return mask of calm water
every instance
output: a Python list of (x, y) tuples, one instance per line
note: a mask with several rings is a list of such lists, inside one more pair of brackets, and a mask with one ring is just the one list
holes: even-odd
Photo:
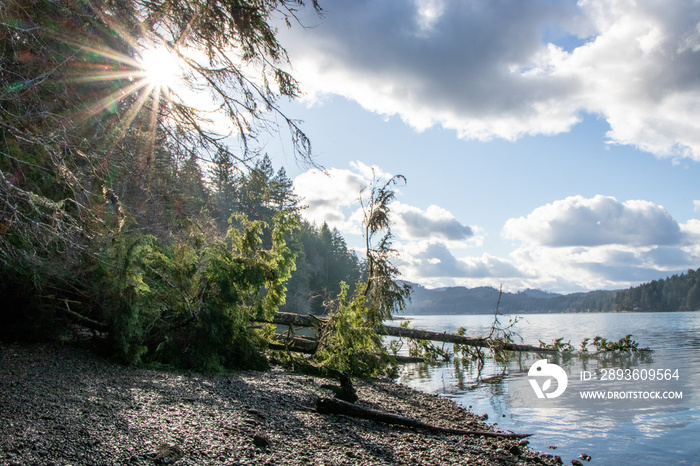
[[(564, 394), (555, 399), (537, 400), (528, 382), (527, 370), (539, 357), (533, 355), (517, 357), (504, 368), (488, 362), (481, 374), (482, 380), (492, 378), (489, 383), (476, 384), (477, 369), (450, 362), (437, 367), (415, 364), (405, 366), (399, 377), (400, 382), (423, 391), (449, 397), (478, 414), (488, 414), (490, 422), (496, 422), (502, 430), (536, 434), (530, 439), (531, 447), (541, 452), (560, 455), (566, 464), (584, 452), (592, 457), (591, 464), (700, 464), (700, 313), (685, 312), (681, 313), (645, 313), (547, 314), (523, 316), (515, 327), (524, 344), (538, 345), (538, 339), (550, 343), (556, 338), (563, 337), (577, 347), (584, 338), (599, 336), (615, 341), (630, 333), (641, 346), (654, 349), (652, 356), (616, 359), (601, 358), (550, 360), (562, 366), (568, 375), (569, 384)], [(465, 327), (469, 336), (487, 335), (494, 316), (406, 316), (411, 322), (410, 327), (454, 333), (460, 327)], [(678, 369), (678, 378), (660, 382), (581, 380), (581, 370), (600, 376), (608, 370), (617, 368), (635, 370)], [(682, 391), (682, 399), (664, 400), (583, 400), (580, 395), (581, 390), (616, 391)], [(507, 316), (500, 321), (509, 321)]]

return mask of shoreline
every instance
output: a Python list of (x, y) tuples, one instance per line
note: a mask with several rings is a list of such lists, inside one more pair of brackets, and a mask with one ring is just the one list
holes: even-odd
[[(554, 458), (543, 458), (515, 440), (439, 434), (342, 416), (318, 414), (314, 408), (317, 398), (332, 396), (332, 391), (320, 387), (330, 380), (273, 367), (267, 372), (241, 371), (225, 375), (209, 376), (126, 367), (108, 362), (83, 349), (51, 344), (7, 344), (3, 346), (0, 371), (0, 465), (69, 465), (126, 464), (231, 465), (254, 464), (296, 465), (463, 464), (510, 465), (557, 464)], [(354, 381), (359, 398), (358, 405), (416, 419), (435, 426), (467, 430), (494, 431), (493, 427), (451, 400), (423, 393), (386, 379)]]

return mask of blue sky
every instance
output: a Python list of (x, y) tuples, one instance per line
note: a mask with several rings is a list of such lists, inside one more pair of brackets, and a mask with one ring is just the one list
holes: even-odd
[(700, 6), (697, 2), (597, 0), (580, 1), (417, 1), (359, 0), (351, 2), (322, 2), (326, 14), (320, 19), (304, 9), (300, 20), (310, 28), (280, 28), (280, 38), (287, 50), (304, 95), (300, 100), (282, 104), (287, 115), (304, 121), (302, 126), (312, 140), (316, 160), (328, 173), (297, 165), (284, 133), (270, 137), (266, 148), (277, 166), (284, 165), (308, 207), (304, 215), (318, 223), (325, 221), (342, 232), (351, 246), (361, 246), (358, 197), (360, 188), (370, 182), (371, 166), (379, 175), (403, 174), (407, 178), (394, 207), (396, 245), (404, 278), (430, 287), (491, 285), (513, 291), (531, 287), (560, 292), (622, 288), (700, 266)]

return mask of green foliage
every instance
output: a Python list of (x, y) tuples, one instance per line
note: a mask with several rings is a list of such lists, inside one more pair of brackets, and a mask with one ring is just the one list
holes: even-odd
[[(361, 193), (360, 200), (364, 215), (364, 235), (366, 243), (367, 282), (356, 287), (352, 299), (348, 299), (348, 287), (345, 281), (340, 281), (340, 291), (336, 300), (329, 302), (330, 312), (322, 333), (316, 357), (322, 366), (356, 376), (371, 376), (383, 371), (392, 371), (388, 353), (375, 329), (396, 312), (405, 308), (405, 302), (410, 296), (411, 286), (397, 282), (399, 270), (392, 262), (396, 255), (391, 240), (390, 204), (395, 198), (394, 187), (406, 178), (398, 174), (380, 187), (374, 179), (367, 198), (363, 197), (364, 189)], [(347, 253), (345, 243), (324, 224), (321, 230), (321, 238), (328, 248), (336, 252), (333, 256), (340, 258)], [(429, 343), (415, 343), (414, 352), (426, 353), (434, 351)]]
[[(269, 121), (264, 112), (276, 113), (288, 123), (298, 156), (308, 163), (311, 145), (295, 123), (280, 113), (276, 103), (280, 95), (295, 96), (296, 81), (281, 69), (287, 57), (269, 21), (272, 15), (292, 18), (300, 0), (273, 0), (260, 2), (220, 1), (205, 5), (195, 0), (139, 1), (6, 0), (0, 3), (0, 258), (0, 301), (13, 303), (32, 325), (50, 328), (75, 321), (101, 329), (106, 323), (108, 338), (119, 358), (130, 363), (148, 362), (211, 370), (234, 366), (253, 366), (263, 362), (259, 355), (271, 329), (250, 329), (251, 318), (270, 317), (285, 301), (287, 284), (297, 255), (288, 245), (296, 223), (290, 182), (283, 171), (268, 176), (269, 158), (251, 167), (258, 154), (249, 144)], [(147, 46), (161, 46), (184, 59), (186, 85), (205, 86), (238, 130), (241, 151), (231, 151), (197, 110), (145, 79), (139, 57)], [(242, 181), (253, 195), (252, 179), (267, 185), (268, 198), (247, 198), (264, 216), (234, 217), (230, 229), (226, 223), (231, 213), (245, 211), (234, 195)], [(203, 180), (203, 166), (216, 153), (219, 183), (212, 190)], [(227, 210), (219, 226), (213, 214), (222, 203)], [(7, 328), (8, 314), (0, 314), (0, 328)], [(231, 173), (249, 173), (234, 181)]]
[[(563, 341), (563, 337), (561, 337), (556, 339), (550, 344), (545, 343), (540, 340), (539, 343), (539, 347), (542, 348), (551, 349), (560, 352), (570, 352), (575, 350), (570, 341), (566, 342)], [(583, 342), (582, 343), (582, 348), (586, 348)], [(588, 338), (583, 341), (589, 340)]]
[(355, 286), (362, 278), (362, 265), (354, 251), (349, 249), (344, 239), (336, 228), (332, 230), (324, 223), (320, 229), (306, 222), (302, 222), (299, 234), (294, 240), (294, 244), (289, 246), (299, 253), (297, 268), (289, 282), (290, 293), (284, 311), (318, 315), (325, 314), (328, 310), (323, 306), (324, 302), (333, 300), (340, 292), (340, 282), (350, 283), (348, 294), (353, 295)]
[[(465, 363), (467, 363), (471, 361), (475, 361), (479, 359), (483, 359), (483, 354), (480, 349), (469, 345), (454, 344), (453, 347), (454, 356), (459, 360)], [(456, 334), (462, 336), (466, 336), (467, 331), (465, 327), (461, 327), (457, 330)]]
[(439, 362), (447, 362), (452, 358), (453, 354), (449, 347), (446, 348), (444, 343), (439, 346), (428, 340), (410, 339), (409, 337), (407, 344), (408, 344), (408, 355), (411, 357), (418, 357), (424, 359), (425, 362), (429, 364), (435, 364)]
[(616, 342), (607, 340), (598, 336), (593, 339), (593, 343), (598, 351), (619, 352), (637, 352), (641, 350), (638, 343), (631, 339), (632, 335), (628, 334), (623, 338)]
[(361, 287), (357, 287), (358, 290), (349, 301), (347, 296), (348, 286), (342, 282), (340, 292), (328, 317), (328, 323), (324, 328), (320, 340), (319, 348), (315, 357), (322, 367), (337, 370), (351, 376), (367, 377), (376, 375), (386, 369), (389, 359), (386, 350), (382, 344), (381, 339), (372, 326), (368, 324), (370, 309), (368, 309), (366, 299), (360, 291)]
[[(368, 273), (367, 281), (364, 291), (364, 296), (368, 298), (369, 310), (368, 318), (371, 325), (377, 325), (392, 318), (393, 313), (405, 309), (407, 300), (409, 302), (412, 289), (407, 283), (400, 284), (397, 279), (400, 274), (398, 269), (392, 261), (397, 255), (397, 251), (393, 249), (390, 216), (390, 204), (395, 198), (395, 188), (399, 183), (407, 181), (402, 175), (396, 175), (382, 185), (375, 178), (367, 191), (363, 190), (360, 197), (364, 217), (363, 221)], [(366, 198), (362, 195), (368, 193)]]
[[(589, 354), (589, 350), (591, 343), (597, 352), (632, 353), (643, 351), (651, 351), (647, 348), (639, 348), (638, 342), (634, 341), (631, 334), (629, 334), (617, 341), (609, 341), (605, 338), (598, 336), (592, 338), (585, 338), (580, 344), (579, 353), (583, 355)], [(540, 340), (540, 348), (552, 349), (563, 353), (567, 353), (571, 354), (576, 352), (576, 348), (572, 345), (570, 341), (564, 343), (563, 336), (554, 340), (552, 343), (548, 344)]]
[(192, 235), (171, 246), (164, 245), (151, 236), (117, 237), (103, 252), (100, 286), (104, 288), (102, 300), (104, 316), (109, 324), (109, 337), (119, 357), (126, 363), (156, 362), (207, 371), (216, 371), (232, 367), (260, 367), (266, 363), (260, 353), (270, 336), (270, 329), (250, 329), (251, 320), (255, 318), (271, 319), (285, 298), (285, 283), (294, 267), (295, 256), (287, 246), (283, 236), (297, 225), (292, 218), (282, 215), (277, 218), (272, 234), (273, 242), (271, 249), (261, 248), (263, 222), (251, 222), (241, 216), (235, 219), (242, 227), (229, 229), (226, 241), (218, 240), (205, 241), (201, 236)]

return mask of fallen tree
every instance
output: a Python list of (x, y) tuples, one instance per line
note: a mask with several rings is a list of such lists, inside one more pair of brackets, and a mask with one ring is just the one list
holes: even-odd
[(552, 349), (548, 349), (527, 345), (522, 345), (510, 343), (506, 343), (499, 340), (484, 338), (475, 338), (452, 334), (436, 332), (424, 330), (390, 326), (383, 326), (376, 329), (378, 334), (383, 335), (416, 339), (421, 340), (427, 340), (443, 342), (483, 348), (496, 348), (511, 351), (526, 352), (549, 353), (557, 353), (557, 351)]
[(430, 425), (418, 420), (381, 411), (361, 407), (357, 405), (336, 399), (322, 398), (318, 398), (316, 405), (316, 410), (321, 414), (334, 414), (371, 420), (377, 422), (388, 424), (404, 426), (426, 430), (430, 432), (456, 435), (477, 436), (496, 438), (522, 439), (530, 436), (533, 434), (524, 434), (486, 431), (476, 431), (452, 428), (446, 428)]
[[(484, 338), (476, 338), (452, 334), (392, 326), (377, 326), (375, 329), (378, 335), (382, 335), (443, 342), (463, 345), (484, 348), (495, 348), (501, 350), (524, 352), (549, 353), (558, 353), (553, 349), (548, 349), (527, 345), (521, 345)], [(325, 323), (326, 319), (320, 317), (309, 315), (303, 315), (279, 312), (271, 322), (276, 324), (300, 327), (306, 327), (319, 328)]]

